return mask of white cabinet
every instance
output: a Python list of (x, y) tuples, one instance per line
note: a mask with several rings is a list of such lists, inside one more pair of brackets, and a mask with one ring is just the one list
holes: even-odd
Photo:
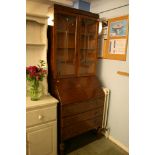
[(31, 101), (29, 97), (27, 99), (26, 118), (26, 139), (27, 151), (27, 155), (57, 155), (57, 116), (56, 111), (57, 103), (58, 101), (54, 98), (50, 96), (46, 96), (41, 99), (42, 100), (36, 101)]

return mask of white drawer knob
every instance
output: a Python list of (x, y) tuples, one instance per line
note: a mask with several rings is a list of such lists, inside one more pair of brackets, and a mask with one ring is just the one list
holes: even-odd
[(39, 115), (38, 118), (39, 120), (43, 119), (43, 115)]

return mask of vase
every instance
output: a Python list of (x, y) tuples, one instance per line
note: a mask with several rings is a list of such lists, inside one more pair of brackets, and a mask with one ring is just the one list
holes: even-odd
[(39, 100), (42, 95), (42, 83), (36, 80), (32, 80), (31, 82), (30, 80), (30, 96), (32, 101), (36, 101)]

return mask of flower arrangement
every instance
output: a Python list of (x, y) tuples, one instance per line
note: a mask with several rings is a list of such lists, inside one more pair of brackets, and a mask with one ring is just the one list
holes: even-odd
[(41, 91), (43, 90), (39, 90), (39, 81), (43, 81), (43, 80), (47, 73), (47, 70), (45, 68), (45, 64), (44, 60), (40, 60), (40, 65), (34, 66), (30, 66), (26, 67), (26, 80), (30, 82), (30, 92), (31, 100), (38, 100), (40, 98), (41, 94)]
[(26, 79), (29, 81), (35, 81), (33, 80), (38, 81), (43, 81), (43, 79), (47, 73), (47, 70), (44, 68), (45, 64), (44, 60), (40, 60), (40, 65), (36, 66), (32, 66), (26, 67)]

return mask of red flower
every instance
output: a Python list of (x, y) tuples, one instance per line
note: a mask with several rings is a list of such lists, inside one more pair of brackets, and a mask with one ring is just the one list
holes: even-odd
[(40, 80), (41, 82), (47, 73), (47, 70), (39, 66), (40, 67), (34, 66), (29, 66), (27, 67), (26, 68), (26, 74), (27, 80), (32, 81), (30, 80), (35, 80), (39, 81)]

